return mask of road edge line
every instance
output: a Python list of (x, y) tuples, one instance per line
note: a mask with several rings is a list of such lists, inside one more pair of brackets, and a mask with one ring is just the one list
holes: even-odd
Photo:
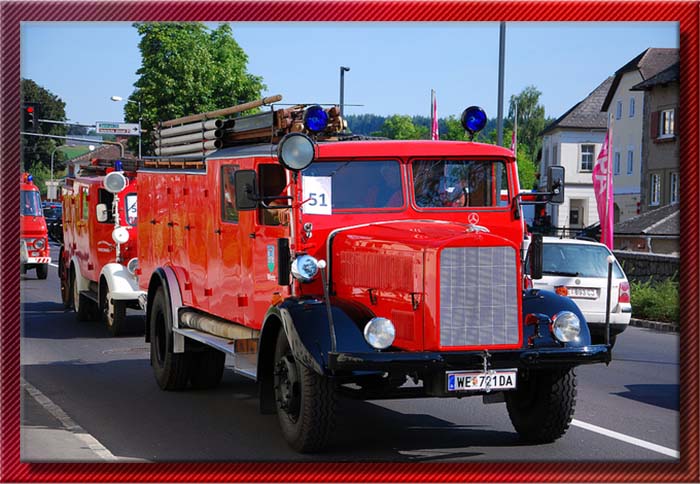
[(119, 460), (112, 453), (93, 436), (88, 433), (49, 398), (22, 377), (20, 377), (21, 386), (26, 390), (32, 398), (62, 424), (65, 429), (84, 442), (90, 450), (103, 460), (108, 461), (114, 461)]
[(585, 422), (576, 419), (572, 419), (571, 424), (578, 427), (618, 440), (650, 450), (659, 453), (679, 459), (680, 457), (680, 452), (673, 449), (649, 442), (614, 431)]

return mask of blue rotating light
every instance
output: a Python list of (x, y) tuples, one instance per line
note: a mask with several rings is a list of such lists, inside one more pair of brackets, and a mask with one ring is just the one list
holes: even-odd
[(29, 174), (27, 177), (27, 183), (32, 183), (33, 179), (33, 175)]
[(314, 105), (306, 108), (304, 115), (304, 124), (307, 129), (312, 132), (318, 132), (322, 131), (327, 127), (329, 120), (328, 113), (319, 105)]
[(469, 132), (471, 136), (480, 131), (486, 126), (487, 120), (486, 113), (481, 107), (475, 106), (470, 106), (462, 114), (461, 119), (461, 123), (465, 129)]
[(115, 171), (123, 171), (123, 166), (121, 160), (116, 160), (114, 165)]

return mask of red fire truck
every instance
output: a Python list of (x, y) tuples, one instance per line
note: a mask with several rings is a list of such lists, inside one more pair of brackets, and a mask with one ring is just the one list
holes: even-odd
[[(576, 396), (575, 365), (610, 361), (610, 347), (592, 344), (583, 314), (571, 300), (546, 291), (527, 289), (523, 272), (524, 225), (516, 163), (510, 149), (472, 142), (378, 140), (343, 134), (337, 109), (310, 106), (283, 109), (224, 122), (222, 145), (196, 162), (166, 158), (139, 169), (139, 251), (142, 289), (147, 292), (146, 338), (151, 347), (151, 363), (158, 385), (165, 390), (215, 387), (221, 379), (226, 354), (231, 355), (235, 371), (258, 381), (261, 411), (277, 413), (284, 437), (297, 452), (313, 452), (322, 449), (332, 433), (337, 394), (365, 399), (482, 396), (487, 403), (504, 402), (515, 430), (527, 442), (551, 442), (565, 433), (572, 418)], [(548, 173), (549, 191), (540, 195), (558, 204), (563, 201), (563, 168), (553, 166)], [(485, 125), (483, 109), (471, 107), (461, 116), (464, 127), (473, 134)], [(541, 273), (542, 240), (536, 236), (530, 246), (531, 275)]]
[(21, 269), (23, 273), (30, 269), (35, 268), (38, 279), (46, 279), (48, 275), (48, 269), (50, 261), (50, 250), (48, 242), (48, 235), (46, 222), (43, 214), (39, 189), (33, 182), (32, 174), (24, 173), (21, 178), (20, 187), (20, 241)]
[(138, 266), (136, 254), (137, 222), (137, 187), (135, 171), (123, 171), (120, 161), (94, 159), (91, 165), (82, 168), (77, 175), (67, 177), (62, 193), (63, 199), (63, 241), (59, 257), (59, 273), (61, 284), (61, 294), (64, 305), (74, 309), (79, 320), (89, 320), (101, 318), (106, 324), (112, 335), (119, 335), (124, 329), (127, 307), (140, 309), (139, 298), (143, 293), (138, 288), (136, 271)]

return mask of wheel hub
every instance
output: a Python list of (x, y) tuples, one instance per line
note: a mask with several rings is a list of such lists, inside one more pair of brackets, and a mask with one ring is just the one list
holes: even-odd
[(298, 373), (295, 361), (290, 355), (286, 355), (277, 362), (275, 369), (275, 391), (279, 408), (283, 410), (294, 420), (298, 416), (300, 405), (299, 384)]

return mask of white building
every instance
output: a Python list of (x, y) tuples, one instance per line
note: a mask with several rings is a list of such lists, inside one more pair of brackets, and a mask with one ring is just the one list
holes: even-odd
[(540, 167), (542, 184), (546, 186), (546, 170), (549, 165), (562, 165), (565, 169), (566, 182), (565, 189), (565, 202), (560, 206), (553, 205), (548, 209), (554, 226), (565, 231), (574, 231), (599, 221), (596, 202), (593, 190), (592, 173), (593, 167), (603, 144), (607, 125), (606, 113), (602, 112), (601, 108), (612, 84), (614, 77), (609, 77), (588, 96), (548, 126), (543, 130), (542, 161)]
[(615, 73), (612, 84), (604, 101), (601, 109), (613, 119), (612, 157), (615, 223), (627, 220), (639, 214), (641, 201), (641, 168), (644, 161), (642, 157), (643, 149), (644, 93), (637, 90), (631, 90), (634, 86), (654, 76), (679, 61), (678, 48), (648, 48)]

